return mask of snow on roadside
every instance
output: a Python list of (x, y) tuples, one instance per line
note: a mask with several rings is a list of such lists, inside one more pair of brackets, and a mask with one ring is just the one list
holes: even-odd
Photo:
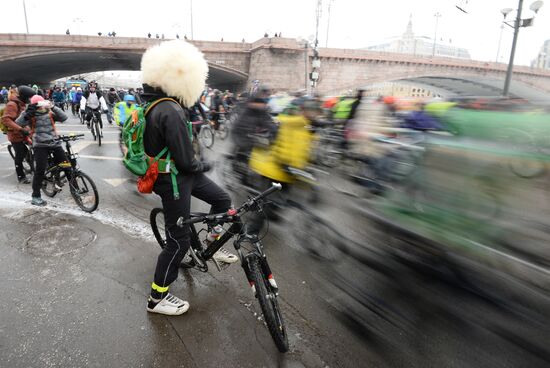
[(3, 191), (0, 195), (0, 216), (13, 220), (19, 220), (28, 215), (28, 209), (46, 213), (53, 212), (65, 214), (77, 217), (91, 218), (104, 224), (109, 225), (118, 229), (130, 236), (142, 240), (156, 242), (149, 223), (138, 219), (121, 210), (106, 208), (101, 208), (90, 214), (79, 209), (74, 201), (70, 198), (46, 198), (48, 203), (45, 207), (33, 206), (30, 203), (30, 197), (28, 193), (23, 193), (19, 191)]

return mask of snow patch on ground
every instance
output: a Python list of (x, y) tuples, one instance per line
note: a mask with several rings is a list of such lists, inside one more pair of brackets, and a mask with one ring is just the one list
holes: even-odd
[(113, 209), (99, 209), (91, 214), (84, 212), (78, 208), (72, 198), (45, 198), (47, 205), (43, 207), (30, 205), (30, 197), (28, 193), (24, 193), (17, 191), (5, 191), (0, 194), (0, 216), (13, 220), (20, 220), (29, 215), (27, 209), (48, 213), (53, 212), (79, 217), (91, 218), (104, 224), (112, 226), (122, 231), (132, 237), (142, 240), (156, 242), (149, 224), (134, 217), (129, 217), (127, 213), (121, 210)]

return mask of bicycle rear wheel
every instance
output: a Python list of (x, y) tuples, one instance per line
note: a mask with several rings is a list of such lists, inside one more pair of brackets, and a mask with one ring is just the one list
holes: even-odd
[(99, 198), (97, 188), (95, 184), (91, 178), (86, 174), (82, 172), (75, 172), (69, 183), (70, 187), (70, 192), (78, 206), (84, 211), (90, 213), (96, 210), (98, 206), (99, 202)]
[(56, 180), (56, 179), (55, 175), (51, 172), (46, 172), (42, 184), (42, 191), (46, 196), (50, 197), (54, 197), (58, 192), (58, 191), (55, 186)]
[(224, 140), (228, 137), (229, 131), (229, 127), (227, 123), (227, 120), (224, 119), (219, 121), (219, 125), (218, 132), (221, 139)]
[(154, 236), (160, 246), (163, 250), (166, 244), (165, 222), (164, 217), (164, 213), (162, 208), (153, 208), (150, 214), (150, 223)]
[[(149, 218), (151, 227), (155, 238), (162, 250), (166, 245), (166, 233), (164, 213), (162, 208), (153, 208), (150, 214)], [(191, 268), (195, 267), (197, 263), (194, 260), (188, 251), (179, 265), (183, 268)]]
[[(22, 164), (24, 173), (28, 175), (34, 172), (34, 160), (31, 148), (28, 148), (28, 150)], [(10, 145), (12, 144), (8, 145), (8, 151), (13, 160), (15, 160), (15, 152), (12, 145)]]
[(276, 295), (272, 290), (267, 278), (262, 271), (260, 260), (257, 256), (248, 258), (249, 271), (255, 287), (256, 295), (261, 307), (263, 315), (269, 331), (279, 351), (283, 353), (289, 351), (288, 340), (286, 330)]

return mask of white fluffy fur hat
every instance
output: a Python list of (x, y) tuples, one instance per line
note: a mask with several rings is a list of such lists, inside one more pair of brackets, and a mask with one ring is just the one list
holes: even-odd
[(208, 72), (208, 65), (202, 53), (193, 45), (181, 40), (173, 40), (162, 43), (147, 50), (144, 54), (141, 61), (142, 81), (147, 84), (153, 87), (159, 88), (168, 95), (176, 97), (186, 106), (192, 106), (197, 100), (204, 88)]

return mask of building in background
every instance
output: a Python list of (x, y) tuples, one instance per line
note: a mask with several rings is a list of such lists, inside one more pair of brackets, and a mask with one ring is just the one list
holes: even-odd
[(546, 69), (550, 69), (550, 40), (546, 40), (543, 44), (536, 58), (531, 62), (531, 66), (533, 67)]
[[(365, 48), (367, 50), (402, 53), (423, 56), (432, 56), (434, 52), (434, 42), (433, 38), (422, 36), (415, 36), (412, 27), (412, 16), (411, 14), (405, 33), (400, 37), (391, 38), (383, 43)], [(453, 46), (451, 40), (447, 43), (440, 39), (440, 41), (435, 43), (435, 57), (448, 57), (466, 59), (471, 59), (468, 49)]]

